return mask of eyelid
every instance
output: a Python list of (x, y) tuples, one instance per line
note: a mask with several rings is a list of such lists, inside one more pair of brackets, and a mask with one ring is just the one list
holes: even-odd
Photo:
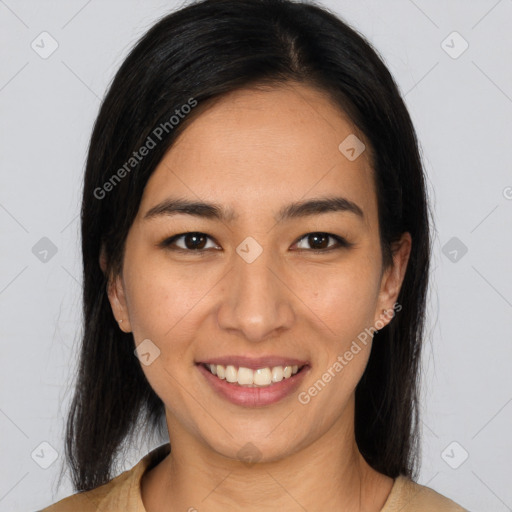
[[(327, 253), (333, 250), (341, 249), (345, 248), (346, 249), (355, 245), (354, 243), (347, 241), (344, 237), (327, 232), (319, 231), (312, 231), (300, 236), (292, 245), (295, 245), (309, 236), (315, 234), (324, 235), (335, 240), (337, 244), (328, 248), (320, 249), (296, 249), (299, 251), (304, 252)], [(186, 236), (187, 235), (201, 235), (217, 243), (213, 237), (203, 232), (189, 231), (168, 237), (158, 244), (159, 247), (169, 249), (177, 240)], [(172, 250), (184, 253), (201, 254), (212, 249), (199, 249), (195, 250), (191, 249), (184, 249), (179, 247)]]

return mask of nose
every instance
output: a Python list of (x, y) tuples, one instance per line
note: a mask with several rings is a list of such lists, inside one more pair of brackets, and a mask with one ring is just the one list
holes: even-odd
[(279, 271), (280, 266), (268, 251), (264, 250), (256, 260), (249, 263), (235, 253), (232, 270), (227, 274), (223, 289), (222, 302), (218, 311), (218, 321), (220, 328), (231, 332), (252, 342), (263, 341), (274, 336), (280, 335), (292, 326), (295, 316), (292, 303), (294, 296), (289, 284), (285, 283), (284, 274)]

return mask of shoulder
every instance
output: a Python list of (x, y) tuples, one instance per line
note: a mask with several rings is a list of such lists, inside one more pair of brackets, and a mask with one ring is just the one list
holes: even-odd
[(63, 499), (52, 505), (38, 512), (96, 512), (100, 510), (109, 510), (144, 511), (140, 491), (140, 481), (144, 473), (160, 461), (170, 452), (170, 446), (168, 442), (167, 444), (154, 449), (139, 461), (134, 467), (125, 471), (110, 481), (94, 489), (78, 493)]
[(417, 483), (413, 481), (408, 477), (403, 474), (396, 478), (389, 496), (381, 512), (429, 512), (433, 511), (438, 512), (468, 512), (468, 511), (450, 499), (442, 495), (430, 488)]
[(100, 506), (103, 506), (106, 500), (117, 499), (130, 484), (137, 467), (136, 467), (124, 472), (109, 482), (94, 489), (87, 491), (83, 491), (63, 499), (52, 505), (39, 512), (70, 512), (74, 511), (87, 512), (96, 512)]

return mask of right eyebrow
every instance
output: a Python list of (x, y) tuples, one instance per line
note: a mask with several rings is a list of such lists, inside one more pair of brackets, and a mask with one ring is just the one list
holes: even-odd
[(180, 214), (184, 214), (211, 219), (230, 221), (238, 218), (233, 211), (215, 203), (211, 203), (192, 201), (186, 199), (172, 198), (168, 198), (147, 211), (143, 218), (149, 219), (161, 216), (170, 216)]

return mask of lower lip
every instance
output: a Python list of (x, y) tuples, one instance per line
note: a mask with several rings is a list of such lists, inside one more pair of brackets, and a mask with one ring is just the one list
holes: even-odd
[(292, 394), (298, 388), (310, 367), (304, 366), (298, 373), (277, 383), (264, 387), (247, 387), (229, 383), (224, 378), (222, 380), (215, 376), (201, 364), (197, 364), (198, 369), (204, 376), (213, 389), (224, 398), (236, 405), (248, 407), (259, 407), (273, 404)]

